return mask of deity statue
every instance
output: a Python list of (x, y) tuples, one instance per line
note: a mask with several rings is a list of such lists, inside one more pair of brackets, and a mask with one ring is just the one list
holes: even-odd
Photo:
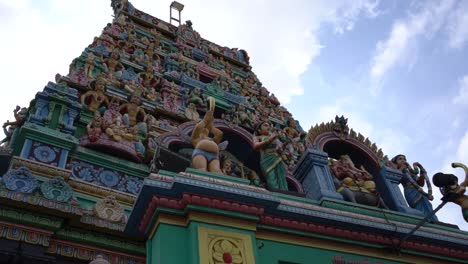
[(163, 102), (162, 101), (161, 94), (157, 91), (156, 90), (154, 87), (151, 87), (145, 91), (145, 98), (146, 98), (151, 101), (159, 103)]
[(279, 134), (270, 131), (272, 127), (268, 121), (264, 121), (259, 124), (255, 130), (254, 143), (254, 149), (260, 152), (260, 165), (262, 172), (265, 177), (268, 189), (273, 190), (288, 190), (288, 186), (286, 178), (286, 166), (283, 161), (278, 152), (277, 142), (275, 141)]
[(250, 111), (248, 111), (244, 105), (240, 104), (237, 108), (236, 114), (237, 118), (236, 123), (246, 127), (253, 127), (253, 123), (252, 116), (250, 113)]
[(189, 104), (192, 103), (197, 107), (200, 107), (205, 106), (205, 102), (200, 88), (196, 87), (189, 92), (187, 103)]
[(232, 164), (231, 160), (227, 159), (228, 160), (225, 160), (222, 166), (222, 171), (224, 175), (231, 175), (232, 173)]
[(136, 125), (138, 120), (143, 121), (146, 115), (144, 108), (140, 106), (142, 89), (139, 85), (135, 85), (133, 80), (127, 85), (126, 89), (132, 92), (129, 102), (124, 104), (120, 106), (120, 112), (125, 115), (123, 119), (128, 119), (128, 126), (132, 126)]
[(125, 69), (121, 62), (120, 61), (120, 57), (119, 52), (115, 50), (111, 52), (109, 57), (108, 58), (103, 60), (106, 67), (106, 71), (111, 78), (115, 78), (120, 79), (123, 69)]
[(19, 106), (15, 106), (17, 107), (13, 110), (15, 121), (11, 121), (11, 123), (8, 119), (3, 125), (3, 130), (6, 137), (0, 141), (0, 145), (3, 144), (3, 147), (7, 147), (11, 139), (16, 128), (21, 127), (24, 123), (26, 121), (26, 117), (28, 112), (28, 108), (24, 107), (22, 108)]
[(94, 115), (93, 121), (91, 123), (87, 125), (87, 128), (88, 138), (90, 142), (94, 142), (98, 141), (102, 133), (102, 117), (99, 112), (96, 111)]
[(371, 193), (376, 193), (376, 186), (373, 180), (373, 176), (361, 165), (360, 169), (356, 168), (354, 163), (348, 155), (341, 155), (338, 161), (331, 160), (330, 169), (335, 177), (340, 181), (343, 187), (349, 188), (354, 191), (366, 192)]
[[(424, 183), (426, 173), (423, 167), (418, 163), (413, 163), (413, 167), (409, 165), (406, 159), (406, 155), (399, 154), (392, 158), (390, 165), (399, 170), (403, 173), (404, 177), (401, 178), (401, 183), (404, 188), (404, 194), (407, 202), (409, 206), (416, 209), (420, 211), (426, 215), (430, 214), (433, 210), (432, 204), (428, 201), (433, 200), (432, 191), (431, 189), (427, 194), (423, 189)], [(428, 220), (434, 222), (439, 221), (435, 215)]]
[(122, 123), (122, 116), (119, 111), (119, 106), (120, 104), (118, 98), (112, 98), (109, 104), (108, 109), (104, 112), (103, 119), (102, 127), (107, 135), (113, 139), (113, 140), (118, 142), (122, 140), (122, 135), (125, 133), (125, 129)]
[(196, 107), (194, 103), (189, 103), (188, 107), (185, 110), (185, 114), (184, 112), (185, 117), (186, 117), (191, 120), (198, 121), (200, 118), (199, 113), (197, 111)]
[(291, 139), (296, 139), (298, 138), (300, 134), (299, 133), (296, 129), (296, 121), (291, 117), (290, 116), (287, 120), (287, 126), (284, 130), (287, 136)]
[(159, 84), (160, 80), (159, 78), (155, 77), (153, 67), (150, 65), (146, 67), (146, 71), (145, 72), (141, 72), (136, 75), (140, 78), (141, 82), (141, 85), (148, 89), (152, 87), (154, 88)]
[(446, 199), (460, 206), (464, 220), (468, 223), (468, 195), (464, 193), (466, 193), (466, 188), (468, 185), (468, 167), (461, 163), (452, 163), (452, 168), (462, 168), (465, 173), (465, 179), (462, 183), (458, 184), (458, 179), (455, 175), (451, 174), (436, 173), (433, 177), (433, 181), (436, 186), (440, 188), (441, 192), (444, 197), (442, 200)]
[(91, 88), (94, 90), (90, 90), (85, 93), (81, 96), (81, 104), (87, 105), (88, 109), (93, 112), (97, 111), (101, 106), (107, 106), (109, 103), (107, 96), (104, 93), (106, 82), (105, 78), (101, 75), (96, 79), (96, 80), (90, 83)]
[[(202, 120), (196, 125), (192, 133), (191, 141), (194, 148), (192, 155), (192, 165), (195, 169), (222, 174), (223, 174), (220, 168), (219, 151), (218, 143), (219, 144), (223, 136), (223, 132), (214, 126), (214, 115), (215, 101), (213, 97), (208, 98), (210, 104), (209, 109)], [(209, 137), (210, 132), (215, 136), (213, 138)]]

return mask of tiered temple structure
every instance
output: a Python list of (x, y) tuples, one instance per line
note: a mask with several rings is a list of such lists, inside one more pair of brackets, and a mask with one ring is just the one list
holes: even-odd
[[(215, 44), (201, 37), (190, 21), (175, 26), (142, 12), (125, 0), (111, 0), (115, 17), (80, 55), (72, 61), (68, 75), (58, 75), (38, 93), (27, 108), (17, 107), (14, 112), (15, 121), (5, 123), (0, 159), (0, 263), (201, 263), (251, 264), (360, 263), (468, 263), (468, 233), (432, 217), (410, 237), (406, 235), (431, 212), (432, 190), (422, 188), (427, 173), (419, 163), (409, 166), (402, 154), (390, 160), (369, 139), (349, 128), (344, 117), (314, 126), (306, 134), (292, 116), (264, 86), (252, 71), (247, 51)], [(194, 143), (194, 132), (202, 125), (202, 137), (213, 150)], [(209, 170), (194, 169), (191, 163), (198, 156)], [(221, 141), (209, 141), (212, 133)], [(220, 170), (211, 170), (211, 164), (218, 166)], [(404, 185), (404, 196), (398, 187)]]

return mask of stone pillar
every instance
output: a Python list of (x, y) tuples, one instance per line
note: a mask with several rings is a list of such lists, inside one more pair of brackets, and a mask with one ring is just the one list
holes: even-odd
[(393, 210), (418, 216), (424, 216), (424, 214), (420, 211), (412, 208), (408, 206), (404, 197), (399, 187), (400, 182), (403, 175), (399, 170), (395, 169), (385, 166), (384, 165), (380, 173), (380, 177), (375, 177), (376, 184), (382, 188), (379, 188), (379, 192), (388, 207)]
[(343, 200), (343, 197), (337, 192), (333, 182), (333, 176), (328, 166), (328, 154), (320, 150), (312, 149), (308, 149), (302, 156), (293, 172), (294, 177), (301, 182), (306, 197), (315, 200), (320, 200), (324, 198)]

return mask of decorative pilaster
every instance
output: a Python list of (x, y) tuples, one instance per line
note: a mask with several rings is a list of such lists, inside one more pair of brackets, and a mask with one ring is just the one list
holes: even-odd
[(343, 200), (343, 197), (337, 193), (334, 185), (332, 175), (328, 167), (328, 153), (314, 149), (308, 149), (303, 155), (299, 161), (293, 173), (294, 177), (300, 181), (303, 187), (306, 197), (311, 199), (318, 200), (325, 198)]
[(376, 184), (379, 186), (384, 187), (379, 189), (380, 194), (384, 200), (386, 204), (390, 209), (409, 214), (420, 216), (424, 216), (422, 212), (418, 210), (412, 208), (408, 206), (399, 188), (400, 181), (403, 175), (400, 171), (386, 166), (383, 167), (380, 173), (380, 177), (375, 177)]

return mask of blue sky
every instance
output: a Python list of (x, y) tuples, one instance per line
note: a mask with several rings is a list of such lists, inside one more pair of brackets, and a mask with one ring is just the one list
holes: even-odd
[[(350, 127), (368, 137), (390, 157), (400, 153), (406, 154), (410, 162), (420, 161), (431, 175), (439, 171), (454, 172), (449, 166), (451, 162), (468, 162), (468, 130), (466, 114), (468, 103), (468, 1), (391, 1), (361, 0), (339, 1), (335, 0), (253, 1), (186, 0), (182, 20), (191, 19), (195, 29), (205, 38), (222, 45), (246, 49), (249, 53), (254, 71), (269, 90), (275, 94), (307, 131), (311, 125), (332, 120), (335, 115), (344, 115), (349, 118)], [(2, 36), (0, 75), (5, 93), (0, 99), (0, 120), (13, 119), (12, 111), (16, 104), (25, 105), (58, 73), (66, 74), (70, 63), (112, 19), (110, 1), (22, 0), (14, 1), (0, 0), (0, 32)], [(168, 19), (170, 1), (133, 0), (136, 7), (164, 20)], [(459, 225), (463, 230), (468, 230), (458, 207), (451, 204), (437, 214), (441, 220)], [(464, 177), (460, 171), (454, 171), (460, 178)], [(440, 203), (436, 195), (435, 206)]]

